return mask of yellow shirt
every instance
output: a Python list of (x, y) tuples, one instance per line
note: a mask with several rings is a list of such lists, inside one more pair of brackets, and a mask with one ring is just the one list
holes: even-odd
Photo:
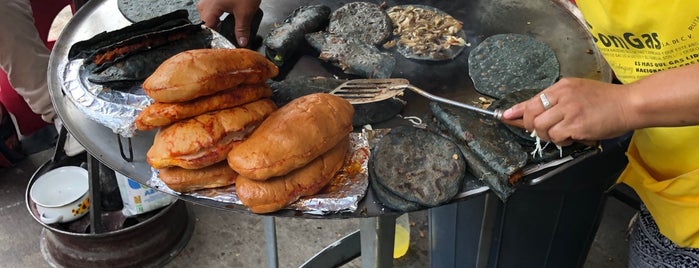
[[(659, 71), (699, 62), (699, 3), (689, 0), (578, 0), (577, 3), (585, 19), (597, 45), (621, 82), (629, 83)], [(680, 246), (699, 248), (699, 126), (669, 128), (647, 128), (634, 131), (627, 153), (629, 163), (618, 181), (630, 185), (638, 194), (658, 225), (661, 233)], [(687, 90), (699, 90), (699, 84), (697, 88)]]

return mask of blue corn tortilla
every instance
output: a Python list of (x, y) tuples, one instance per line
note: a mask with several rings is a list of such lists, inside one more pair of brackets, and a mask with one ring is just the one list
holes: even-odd
[[(212, 36), (210, 30), (202, 28), (197, 25), (187, 25), (158, 33), (153, 33), (146, 37), (141, 39), (135, 38), (135, 43), (143, 43), (142, 39), (148, 39), (152, 40), (157, 39), (163, 40), (164, 44), (157, 46), (149, 46), (129, 51), (124, 50), (122, 55), (116, 57), (111, 61), (96, 65), (91, 62), (94, 56), (100, 55), (107, 52), (99, 51), (85, 60), (85, 69), (90, 72), (87, 77), (90, 82), (103, 85), (115, 89), (123, 89), (138, 86), (149, 76), (156, 70), (159, 65), (167, 59), (183, 51), (195, 49), (210, 48), (211, 41)], [(116, 50), (117, 48), (112, 49), (107, 49), (104, 51)]]
[(529, 153), (516, 141), (516, 137), (506, 129), (502, 127), (502, 123), (489, 116), (464, 109), (442, 106), (435, 102), (431, 102), (429, 106), (438, 128), (452, 138), (459, 146), (465, 158), (470, 173), (487, 184), (491, 189), (501, 200), (506, 201), (515, 190), (515, 184), (519, 181), (521, 169), (527, 164)]
[(330, 8), (323, 5), (314, 5), (310, 6), (302, 6), (294, 10), (281, 24), (270, 31), (263, 42), (265, 46), (265, 56), (278, 66), (282, 66), (287, 61), (292, 58), (298, 49), (306, 43), (305, 34), (319, 31), (325, 28), (329, 22)]
[(342, 6), (331, 13), (327, 31), (347, 39), (356, 39), (364, 43), (372, 45), (379, 45), (386, 41), (392, 32), (392, 24), (391, 20), (383, 9), (378, 4), (366, 2), (351, 2)]
[(382, 185), (376, 181), (376, 176), (373, 170), (373, 165), (369, 164), (369, 171), (370, 185), (372, 189), (377, 200), (385, 206), (391, 209), (404, 212), (416, 211), (425, 208), (419, 204), (405, 199), (395, 194), (388, 190)]
[(560, 65), (553, 50), (546, 43), (526, 35), (509, 33), (490, 36), (484, 40), (474, 49), (470, 53), (468, 59), (469, 74), (474, 84), (475, 90), (480, 93), (498, 99), (509, 93), (529, 88), (546, 88), (554, 83), (560, 75)]
[(510, 176), (520, 170), (527, 162), (527, 152), (524, 151), (512, 133), (501, 127), (503, 124), (491, 117), (472, 111), (451, 106), (443, 106), (432, 101), (429, 105), (432, 114), (441, 128), (445, 130), (452, 137), (459, 142), (463, 142), (497, 172), (503, 174)]
[(418, 128), (410, 126), (396, 126), (373, 147), (371, 164), (376, 183), (380, 184), (388, 191), (405, 200), (419, 204), (426, 207), (434, 207), (450, 201), (458, 192), (463, 182), (466, 166), (463, 155), (457, 145), (448, 139), (428, 130)]
[[(529, 99), (536, 95), (544, 89), (523, 89), (517, 91), (511, 92), (506, 94), (500, 99), (493, 101), (491, 105), (487, 109), (493, 111), (496, 109), (504, 110), (509, 108), (516, 104)], [(518, 141), (522, 144), (530, 145), (537, 140), (533, 137), (532, 137), (529, 132), (524, 129), (512, 126), (505, 124), (501, 124), (506, 128), (518, 137)]]
[(271, 81), (269, 84), (273, 92), (271, 98), (279, 108), (280, 107), (285, 105), (289, 102), (299, 97), (316, 93), (328, 93), (342, 84), (345, 80), (336, 79), (331, 77), (315, 76), (293, 76), (295, 77), (290, 77), (281, 81)]
[(192, 24), (187, 18), (189, 13), (185, 10), (177, 10), (148, 20), (140, 21), (116, 30), (102, 32), (86, 40), (79, 41), (72, 45), (68, 54), (68, 59), (71, 60), (88, 57), (101, 49), (115, 45), (115, 44), (132, 38), (150, 33), (162, 31), (182, 26)]
[(319, 59), (330, 63), (342, 69), (344, 73), (351, 74), (366, 78), (389, 78), (393, 72), (396, 61), (392, 54), (380, 51), (377, 47), (355, 38), (344, 37), (337, 34), (322, 31), (306, 34), (305, 37), (310, 45), (320, 52)]
[(390, 78), (396, 64), (396, 60), (391, 53), (384, 52), (378, 49), (377, 45), (384, 43), (392, 32), (392, 22), (386, 13), (378, 4), (366, 2), (351, 2), (342, 6), (331, 13), (326, 31), (311, 32), (305, 35), (306, 40), (319, 54), (318, 58), (339, 68), (345, 73), (367, 78)]

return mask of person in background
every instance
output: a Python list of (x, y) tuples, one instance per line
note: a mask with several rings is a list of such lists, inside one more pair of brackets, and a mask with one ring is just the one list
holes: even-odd
[(47, 71), (50, 52), (40, 37), (34, 23), (31, 4), (29, 0), (7, 0), (0, 2), (0, 66), (8, 75), (8, 79), (19, 95), (23, 97), (34, 113), (40, 115), (45, 122), (52, 123), (57, 116), (52, 105), (47, 84)]
[[(24, 100), (35, 114), (39, 114), (45, 122), (55, 124), (58, 131), (63, 126), (55, 111), (52, 103), (47, 83), (47, 74), (50, 52), (41, 38), (35, 25), (30, 0), (6, 0), (0, 2), (0, 68), (7, 73), (9, 81), (14, 89)], [(77, 155), (85, 150), (81, 145), (70, 136), (63, 147), (69, 156)]]
[(233, 14), (235, 19), (235, 27), (234, 32), (236, 40), (241, 47), (246, 47), (250, 39), (251, 23), (253, 17), (259, 8), (261, 0), (200, 0), (197, 6), (201, 19), (205, 25), (211, 28), (215, 28), (220, 22), (221, 16), (225, 13)]
[(699, 45), (699, 5), (690, 1), (578, 0), (577, 4), (600, 52), (610, 65), (621, 84), (612, 84), (588, 79), (564, 78), (527, 101), (517, 104), (505, 111), (503, 117), (507, 119), (522, 118), (526, 129), (535, 132), (540, 138), (563, 146), (578, 141), (591, 141), (615, 138), (633, 132), (626, 154), (629, 162), (617, 181), (633, 188), (643, 203), (631, 235), (628, 267), (699, 267)]

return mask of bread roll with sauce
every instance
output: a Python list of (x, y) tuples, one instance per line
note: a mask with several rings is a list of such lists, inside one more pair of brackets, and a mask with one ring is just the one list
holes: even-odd
[(149, 105), (140, 112), (135, 121), (136, 128), (140, 130), (148, 130), (169, 125), (175, 122), (213, 111), (230, 108), (244, 104), (263, 98), (271, 96), (272, 90), (265, 84), (256, 84), (254, 85), (242, 85), (216, 93), (212, 95), (200, 97), (196, 99), (185, 102), (177, 103), (166, 103), (156, 102)]
[(158, 176), (171, 190), (182, 193), (203, 189), (222, 187), (234, 184), (238, 175), (231, 169), (225, 161), (222, 161), (213, 165), (199, 169), (186, 169), (178, 167), (172, 167), (160, 169)]
[(347, 137), (353, 128), (352, 121), (354, 110), (353, 106), (345, 99), (325, 93), (317, 93), (300, 97), (290, 102), (273, 113), (247, 138), (232, 149), (228, 155), (228, 162), (232, 169), (250, 180), (264, 180), (274, 177), (284, 175), (309, 163), (332, 148)]
[(208, 95), (243, 84), (259, 84), (278, 74), (278, 67), (256, 51), (242, 48), (235, 49), (196, 49), (179, 53), (163, 62), (144, 82), (142, 86), (146, 94), (157, 102), (163, 102), (167, 103), (188, 101), (198, 97)]
[(208, 166), (226, 159), (228, 152), (243, 139), (270, 114), (277, 108), (274, 102), (269, 99), (262, 99), (245, 105), (200, 115), (162, 128), (156, 134), (152, 145), (146, 155), (146, 160), (152, 167), (159, 169), (173, 166), (177, 166), (188, 169), (196, 169)]
[(349, 137), (345, 135), (345, 138), (328, 151), (301, 168), (297, 169), (286, 175), (276, 177), (263, 181), (254, 180), (241, 176), (238, 177), (236, 183), (236, 193), (242, 203), (255, 213), (268, 213), (280, 210), (302, 197), (314, 195), (324, 188), (342, 167), (344, 160), (349, 148)]

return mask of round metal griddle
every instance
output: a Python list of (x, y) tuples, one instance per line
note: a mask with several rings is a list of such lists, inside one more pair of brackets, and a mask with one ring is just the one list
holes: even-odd
[[(471, 45), (452, 61), (423, 61), (407, 59), (396, 53), (396, 67), (392, 77), (407, 78), (411, 83), (436, 95), (464, 102), (476, 100), (478, 96), (468, 75), (468, 54), (479, 42), (488, 36), (499, 33), (520, 33), (533, 36), (552, 47), (561, 65), (561, 76), (582, 77), (605, 81), (611, 81), (611, 71), (597, 51), (582, 21), (571, 12), (570, 5), (547, 0), (496, 0), (444, 1), (433, 0), (429, 1), (386, 1), (387, 6), (411, 4), (429, 5), (448, 12), (456, 18), (464, 22), (464, 30)], [(151, 169), (144, 156), (152, 143), (155, 131), (139, 132), (132, 138), (133, 158), (131, 162), (124, 160), (119, 149), (120, 143), (129, 146), (127, 139), (120, 138), (110, 130), (87, 118), (74, 104), (64, 97), (61, 88), (61, 66), (65, 65), (69, 48), (75, 42), (87, 39), (100, 32), (119, 29), (131, 23), (118, 11), (117, 0), (92, 0), (81, 8), (69, 22), (54, 46), (49, 65), (49, 87), (57, 112), (72, 135), (77, 138), (91, 155), (107, 166), (144, 184), (151, 177)], [(352, 78), (335, 67), (317, 60), (317, 52), (307, 48), (301, 50), (302, 55), (295, 59), (295, 64), (281, 67), (280, 74), (275, 80), (296, 76), (337, 76), (341, 78)], [(257, 34), (263, 38), (275, 23), (279, 23), (292, 11), (301, 5), (324, 4), (334, 10), (349, 1), (296, 0), (292, 1), (263, 1), (260, 8), (265, 12)], [(319, 216), (284, 210), (273, 214), (277, 216), (296, 216), (310, 218), (327, 218), (370, 217), (392, 212), (376, 203), (370, 189), (356, 212)], [(406, 92), (404, 99), (409, 103), (402, 113), (406, 116), (425, 116), (428, 112), (427, 99)], [(226, 210), (248, 212), (244, 206), (184, 196), (177, 196), (185, 201)], [(395, 126), (400, 118), (373, 126), (379, 128)], [(554, 169), (544, 174), (538, 174), (538, 179), (552, 177), (558, 171)], [(264, 53), (262, 48), (258, 47), (258, 51)]]

